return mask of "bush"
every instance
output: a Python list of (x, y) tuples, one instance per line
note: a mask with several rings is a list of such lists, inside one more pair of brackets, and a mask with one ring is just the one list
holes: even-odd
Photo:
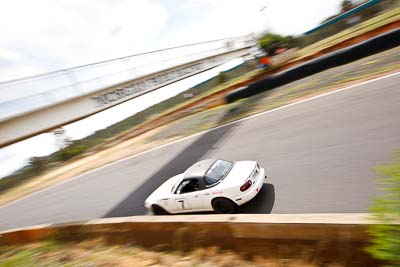
[(66, 161), (72, 158), (73, 157), (78, 155), (82, 153), (88, 149), (87, 146), (86, 146), (79, 144), (73, 144), (55, 153), (56, 160), (61, 161)]
[(388, 263), (388, 266), (400, 266), (400, 186), (400, 153), (399, 153), (394, 164), (377, 168), (378, 172), (385, 177), (379, 180), (383, 188), (383, 194), (377, 198), (374, 205), (371, 209), (374, 220), (378, 223), (369, 227), (369, 232), (372, 237), (372, 243), (366, 250), (374, 257)]

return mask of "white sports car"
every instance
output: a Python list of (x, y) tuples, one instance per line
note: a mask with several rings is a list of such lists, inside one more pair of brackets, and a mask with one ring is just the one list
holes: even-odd
[(214, 211), (217, 213), (234, 213), (237, 207), (251, 200), (257, 195), (263, 184), (266, 178), (265, 171), (256, 161), (241, 161), (233, 162), (217, 159), (207, 159), (195, 163), (184, 172), (169, 179), (153, 192), (145, 201), (145, 207), (150, 210), (156, 215), (160, 215), (172, 213), (196, 212), (205, 211)]

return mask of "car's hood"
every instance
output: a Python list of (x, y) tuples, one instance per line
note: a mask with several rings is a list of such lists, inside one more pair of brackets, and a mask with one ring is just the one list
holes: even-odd
[(183, 179), (183, 174), (179, 174), (169, 179), (162, 184), (147, 198), (145, 202), (149, 202), (153, 203), (159, 199), (166, 198), (170, 197), (173, 193), (172, 192), (172, 188), (178, 181)]
[(256, 161), (237, 161), (229, 173), (224, 179), (222, 183), (222, 184), (227, 183), (232, 186), (236, 185), (241, 186), (249, 177), (254, 169), (256, 165)]

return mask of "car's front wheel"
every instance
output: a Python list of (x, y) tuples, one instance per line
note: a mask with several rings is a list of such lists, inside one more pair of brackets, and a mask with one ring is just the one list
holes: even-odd
[(166, 210), (159, 206), (154, 204), (153, 206), (152, 204), (152, 210), (154, 215), (167, 215), (169, 214)]
[(221, 214), (228, 214), (235, 213), (237, 206), (235, 203), (228, 199), (224, 198), (217, 198), (212, 201), (212, 206), (215, 212)]

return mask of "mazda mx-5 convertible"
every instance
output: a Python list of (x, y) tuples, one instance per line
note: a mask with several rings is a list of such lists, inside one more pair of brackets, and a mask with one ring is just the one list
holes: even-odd
[(234, 213), (237, 207), (253, 199), (259, 192), (266, 178), (265, 171), (256, 161), (240, 161), (234, 162), (217, 159), (206, 159), (198, 162), (189, 167), (184, 173), (175, 176), (169, 179), (156, 189), (145, 201), (145, 207), (150, 210), (156, 215), (161, 215), (192, 212), (214, 211), (217, 213)]

